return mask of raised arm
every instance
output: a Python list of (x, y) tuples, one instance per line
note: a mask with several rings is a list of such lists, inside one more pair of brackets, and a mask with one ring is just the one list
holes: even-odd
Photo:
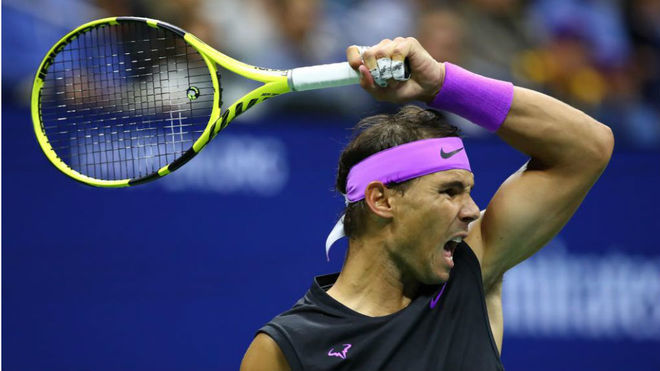
[[(467, 240), (481, 261), (485, 289), (489, 290), (501, 278), (502, 274), (540, 249), (565, 225), (608, 163), (613, 147), (613, 137), (610, 129), (582, 112), (549, 96), (515, 86), (510, 111), (496, 133), (512, 147), (528, 155), (530, 160), (503, 183), (480, 218), (472, 224)], [(414, 38), (386, 40), (368, 50), (360, 57), (356, 47), (348, 47), (347, 54), (349, 62), (362, 73), (361, 86), (378, 99), (399, 102), (415, 100), (430, 102), (442, 88), (445, 77), (445, 64), (434, 61)], [(397, 59), (408, 58), (412, 71), (411, 80), (392, 82), (386, 88), (375, 85), (369, 70), (375, 67), (375, 61), (383, 57)]]
[(546, 95), (523, 88), (515, 88), (513, 103), (506, 119), (497, 132), (500, 137), (514, 148), (530, 156), (530, 160), (518, 171), (509, 177), (500, 187), (479, 220), (472, 227), (473, 232), (469, 242), (477, 248), (481, 248), (481, 256), (485, 287), (489, 288), (504, 272), (535, 253), (557, 234), (574, 213), (592, 186), (605, 168), (611, 156), (614, 140), (610, 129), (582, 112)]

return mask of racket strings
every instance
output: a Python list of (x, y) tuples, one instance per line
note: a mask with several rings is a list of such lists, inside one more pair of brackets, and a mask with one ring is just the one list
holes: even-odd
[[(206, 127), (213, 105), (213, 86), (209, 71), (202, 57), (179, 36), (167, 30), (153, 28), (141, 22), (123, 22), (115, 26), (97, 28), (87, 31), (65, 46), (55, 57), (48, 71), (41, 94), (41, 114), (44, 131), (57, 155), (74, 170), (97, 179), (126, 179), (143, 177), (153, 173), (175, 160), (188, 150)], [(199, 91), (199, 96), (188, 97), (191, 87)]]

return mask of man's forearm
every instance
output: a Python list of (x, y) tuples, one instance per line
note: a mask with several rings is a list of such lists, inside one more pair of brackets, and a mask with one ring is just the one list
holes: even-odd
[(534, 166), (545, 168), (576, 169), (592, 168), (601, 170), (609, 158), (613, 144), (611, 130), (577, 109), (544, 94), (523, 88), (515, 87), (510, 83), (491, 79), (470, 72), (450, 63), (438, 63), (441, 78), (439, 83), (440, 87), (433, 99), (428, 102), (430, 106), (457, 114), (484, 128), (495, 132), (513, 147), (532, 157)]

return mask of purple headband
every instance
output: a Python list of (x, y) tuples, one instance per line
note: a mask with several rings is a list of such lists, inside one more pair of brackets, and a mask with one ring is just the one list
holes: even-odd
[(460, 137), (445, 137), (420, 140), (396, 146), (371, 155), (351, 168), (347, 178), (346, 197), (348, 201), (353, 202), (359, 201), (365, 197), (364, 193), (368, 184), (373, 181), (379, 181), (385, 184), (404, 181), (436, 172), (453, 169), (462, 169), (471, 171), (467, 155)]
[[(380, 181), (385, 184), (404, 181), (425, 175), (440, 171), (455, 169), (471, 170), (468, 159), (462, 140), (458, 137), (445, 137), (419, 140), (393, 147), (374, 154), (368, 157), (352, 167), (347, 178), (347, 203), (359, 201), (365, 197), (364, 193), (368, 184), (373, 181)], [(345, 236), (343, 225), (344, 216), (342, 216), (326, 239), (326, 256), (329, 261), (329, 251), (334, 242)]]

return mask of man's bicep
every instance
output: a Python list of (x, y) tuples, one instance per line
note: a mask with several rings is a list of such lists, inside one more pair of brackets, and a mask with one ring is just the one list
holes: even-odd
[(243, 358), (240, 369), (242, 371), (290, 371), (289, 365), (285, 357), (280, 348), (277, 344), (271, 337), (264, 333), (259, 333), (252, 342)]
[(487, 286), (491, 279), (498, 277), (539, 250), (558, 233), (575, 212), (598, 176), (590, 178), (559, 169), (544, 169), (542, 165), (531, 160), (504, 182), (498, 190), (479, 221), (479, 228), (482, 253), (482, 270), (484, 274), (484, 282)]

